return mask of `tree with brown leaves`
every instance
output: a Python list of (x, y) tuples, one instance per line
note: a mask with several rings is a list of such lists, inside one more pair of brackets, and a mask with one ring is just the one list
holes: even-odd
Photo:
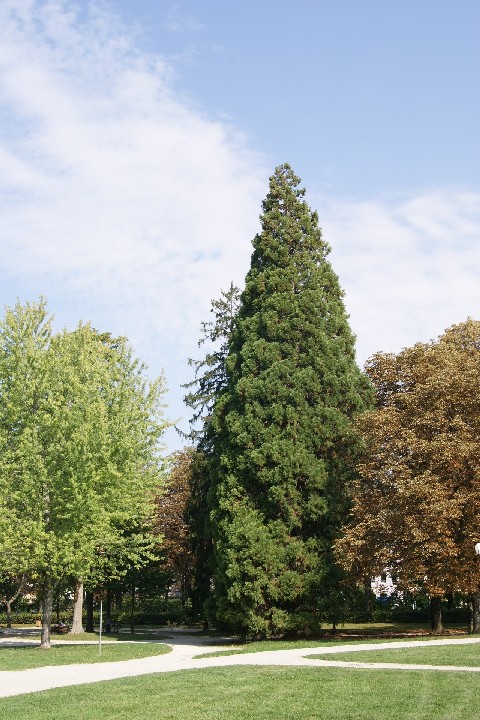
[(163, 536), (162, 548), (164, 559), (162, 569), (171, 575), (172, 584), (178, 585), (182, 593), (183, 601), (187, 598), (191, 585), (194, 572), (194, 557), (191, 549), (190, 532), (186, 517), (188, 504), (191, 496), (190, 484), (191, 468), (195, 451), (190, 447), (174, 453), (172, 467), (161, 495), (157, 498), (155, 530)]
[[(353, 505), (350, 520), (336, 546), (338, 559), (357, 581), (388, 568), (398, 576), (399, 588), (415, 592), (422, 588), (430, 594), (437, 607), (441, 597), (453, 591), (472, 595), (474, 608), (473, 631), (480, 632), (479, 592), (480, 588), (480, 565), (474, 551), (474, 544), (480, 540), (480, 322), (470, 320), (450, 328), (435, 342), (417, 344), (395, 355), (378, 353), (371, 358), (366, 369), (376, 389), (377, 408), (362, 415), (358, 421), (365, 443), (365, 452), (353, 490)], [(441, 618), (437, 617), (435, 631), (441, 631)]]

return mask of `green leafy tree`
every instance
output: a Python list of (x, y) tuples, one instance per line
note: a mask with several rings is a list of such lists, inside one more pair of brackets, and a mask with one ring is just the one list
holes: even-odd
[[(73, 332), (64, 331), (53, 336), (45, 302), (23, 306), (19, 304), (7, 311), (0, 329), (0, 508), (22, 531), (18, 543), (33, 575), (43, 604), (42, 647), (49, 647), (52, 603), (55, 590), (72, 577), (77, 578), (77, 588), (107, 558), (127, 555), (133, 560), (151, 547), (150, 539), (144, 529), (146, 520), (153, 512), (154, 493), (161, 481), (162, 465), (159, 441), (166, 424), (162, 415), (163, 379), (149, 384), (144, 375), (144, 367), (134, 358), (126, 341), (121, 339), (112, 344), (87, 325), (81, 325)], [(0, 548), (10, 541), (0, 525)]]
[(217, 395), (210, 425), (212, 447), (209, 462), (211, 470), (209, 500), (214, 547), (216, 606), (216, 618), (243, 632), (261, 635), (273, 632), (311, 628), (321, 615), (322, 595), (339, 569), (333, 568), (331, 547), (347, 509), (345, 488), (352, 476), (358, 442), (352, 427), (352, 417), (368, 405), (371, 389), (355, 363), (354, 338), (350, 330), (338, 280), (326, 258), (331, 249), (322, 239), (317, 216), (303, 199), (305, 190), (298, 188), (300, 182), (288, 165), (282, 165), (271, 176), (269, 193), (264, 201), (260, 233), (254, 238), (251, 265), (229, 340), (225, 384)]

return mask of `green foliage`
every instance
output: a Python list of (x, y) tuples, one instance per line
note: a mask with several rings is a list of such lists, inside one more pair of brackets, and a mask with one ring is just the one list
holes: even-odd
[(80, 324), (74, 332), (63, 331), (53, 336), (44, 300), (36, 304), (18, 305), (8, 310), (0, 324), (0, 547), (4, 560), (1, 572), (7, 577), (26, 571), (42, 593), (50, 592), (73, 578), (86, 578), (121, 575), (125, 567), (139, 566), (152, 554), (153, 545), (148, 525), (152, 513), (154, 496), (163, 474), (160, 439), (166, 424), (162, 416), (163, 379), (150, 383), (145, 379), (143, 366), (134, 358), (125, 338), (112, 339), (108, 334), (101, 335), (89, 326)]
[(229, 289), (221, 292), (220, 298), (212, 301), (210, 310), (215, 319), (203, 323), (201, 328), (202, 336), (198, 343), (199, 347), (206, 346), (207, 351), (204, 357), (198, 360), (190, 359), (188, 364), (194, 368), (195, 378), (184, 386), (189, 391), (184, 399), (186, 405), (192, 409), (193, 415), (190, 422), (191, 432), (185, 435), (203, 447), (206, 440), (206, 432), (213, 407), (216, 399), (225, 386), (227, 381), (225, 362), (228, 352), (228, 344), (238, 309), (240, 290), (231, 283)]
[(190, 548), (194, 561), (193, 581), (190, 590), (190, 597), (192, 604), (192, 614), (194, 618), (204, 618), (206, 604), (211, 602), (211, 586), (212, 570), (211, 565), (212, 547), (207, 496), (210, 485), (207, 457), (211, 454), (214, 435), (211, 425), (211, 415), (216, 400), (226, 387), (227, 380), (226, 361), (231, 333), (235, 322), (238, 309), (240, 290), (231, 283), (228, 291), (222, 291), (220, 298), (211, 302), (211, 311), (214, 319), (201, 324), (202, 337), (197, 345), (206, 347), (206, 355), (200, 360), (189, 359), (189, 363), (195, 370), (194, 380), (184, 386), (189, 390), (183, 401), (194, 411), (190, 423), (191, 428), (190, 433), (180, 433), (196, 443), (196, 452), (192, 453), (189, 471), (190, 495), (186, 510), (186, 518), (189, 528)]
[(317, 216), (303, 200), (304, 190), (298, 188), (299, 181), (287, 164), (278, 168), (270, 180), (270, 191), (263, 204), (262, 231), (253, 241), (254, 251), (237, 315), (231, 331), (226, 362), (226, 381), (217, 396), (211, 419), (211, 444), (209, 460), (212, 486), (209, 497), (215, 552), (216, 617), (239, 631), (259, 635), (275, 633), (309, 623), (314, 625), (332, 561), (330, 547), (348, 507), (345, 489), (350, 479), (359, 444), (351, 423), (352, 417), (369, 405), (370, 387), (355, 363), (354, 338), (350, 330), (337, 277), (326, 259), (330, 249), (321, 236)]

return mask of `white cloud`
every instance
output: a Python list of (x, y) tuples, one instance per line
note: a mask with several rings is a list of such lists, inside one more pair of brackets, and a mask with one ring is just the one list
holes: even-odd
[(479, 317), (480, 299), (480, 285), (478, 281), (480, 270), (480, 194), (455, 189), (437, 189), (407, 198), (392, 198), (360, 203), (335, 201), (322, 198), (319, 204), (323, 206), (322, 217), (325, 239), (333, 246), (332, 261), (346, 293), (346, 303), (357, 338), (358, 357), (362, 362), (375, 351), (397, 352), (403, 347), (435, 338), (448, 326), (465, 320), (468, 316)]
[(11, 277), (22, 300), (31, 297), (31, 289), (39, 289), (61, 306), (50, 305), (62, 323), (72, 324), (81, 317), (128, 336), (156, 371), (163, 365), (171, 388), (190, 377), (185, 358), (195, 352), (200, 322), (208, 313), (210, 300), (233, 279), (239, 283), (247, 268), (251, 250), (249, 242), (257, 227), (259, 206), (266, 175), (231, 127), (204, 116), (176, 98), (170, 80), (171, 70), (161, 57), (137, 54), (128, 36), (115, 19), (95, 9), (83, 20), (70, 2), (5, 2), (0, 9), (2, 44), (0, 50), (0, 110), (4, 120), (0, 134), (0, 265), (4, 277)]
[[(231, 268), (245, 267), (250, 253), (249, 242), (257, 222), (259, 198), (263, 189), (257, 163), (227, 125), (206, 118), (176, 100), (168, 81), (169, 70), (161, 58), (137, 55), (124, 34), (99, 12), (80, 24), (68, 2), (42, 3), (5, 4), (0, 12), (4, 40), (0, 56), (0, 96), (11, 127), (0, 140), (0, 188), (3, 192), (0, 258), (2, 265), (25, 272), (54, 274), (60, 284), (67, 278), (92, 296), (91, 307), (98, 297), (122, 295), (121, 313), (143, 315), (146, 299), (158, 303), (148, 323), (155, 322), (160, 338), (180, 343), (198, 323), (199, 306), (205, 308), (205, 297), (229, 282)], [(178, 316), (184, 317), (180, 328)]]

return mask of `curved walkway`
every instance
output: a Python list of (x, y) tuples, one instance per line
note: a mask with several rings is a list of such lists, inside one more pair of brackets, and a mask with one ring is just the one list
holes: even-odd
[[(480, 643), (480, 638), (444, 639), (425, 641), (403, 641), (384, 643), (364, 643), (352, 645), (341, 645), (266, 651), (255, 653), (203, 658), (195, 657), (204, 653), (225, 649), (225, 645), (215, 646), (211, 638), (177, 633), (163, 641), (172, 647), (172, 653), (139, 659), (90, 665), (84, 664), (44, 667), (18, 671), (0, 671), (0, 697), (31, 693), (59, 687), (92, 683), (121, 678), (155, 673), (172, 672), (180, 670), (241, 665), (339, 667), (390, 670), (457, 671), (479, 673), (480, 667), (418, 665), (389, 663), (364, 663), (348, 661), (309, 658), (304, 656), (315, 654), (334, 655), (353, 651), (390, 649), (406, 647), (425, 647), (426, 641), (429, 645), (439, 645)], [(1, 644), (18, 645), (30, 644), (27, 639), (10, 639), (1, 640)]]

